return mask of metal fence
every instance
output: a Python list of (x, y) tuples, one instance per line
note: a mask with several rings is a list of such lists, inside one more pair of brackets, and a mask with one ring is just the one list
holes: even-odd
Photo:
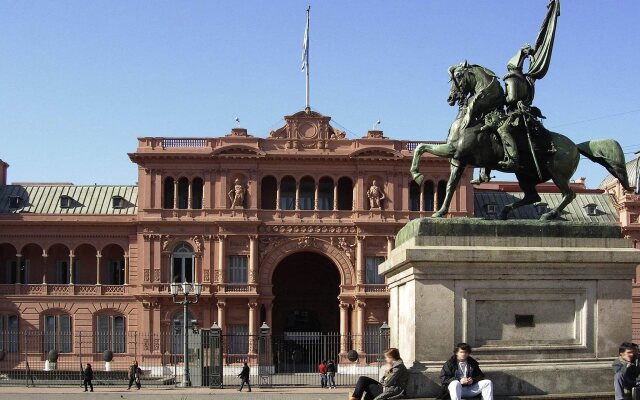
[[(336, 381), (338, 385), (353, 385), (361, 374), (377, 378), (382, 362), (382, 352), (389, 344), (388, 330), (383, 329), (377, 334), (358, 335), (306, 332), (271, 335), (268, 329), (262, 329), (260, 335), (224, 334), (220, 329), (188, 331), (189, 374), (192, 385), (219, 388), (239, 385), (238, 375), (245, 361), (250, 368), (251, 384), (259, 386), (320, 386), (318, 367), (321, 362), (333, 360), (337, 368)], [(137, 361), (143, 372), (141, 381), (143, 386), (158, 385), (176, 385), (182, 382), (184, 369), (183, 333), (154, 334), (130, 332), (125, 334), (101, 335), (92, 332), (62, 333), (44, 333), (40, 331), (0, 331), (0, 385), (54, 386), (65, 385), (80, 385), (87, 362), (92, 365), (95, 385), (125, 386), (128, 382), (128, 372), (132, 362)], [(105, 357), (105, 348), (113, 357)]]

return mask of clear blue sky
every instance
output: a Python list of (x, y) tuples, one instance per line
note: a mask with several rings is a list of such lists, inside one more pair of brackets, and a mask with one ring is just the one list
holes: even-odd
[[(251, 134), (262, 137), (282, 123), (282, 117), (304, 108), (304, 74), (299, 71), (306, 1), (50, 1), (1, 0), (0, 9), (0, 157), (11, 164), (9, 181), (69, 181), (78, 184), (131, 184), (137, 180), (136, 169), (125, 153), (135, 151), (137, 136), (220, 136), (229, 132), (237, 115)], [(400, 139), (444, 139), (456, 110), (445, 103), (449, 88), (446, 68), (465, 59), (504, 74), (508, 60), (524, 42), (533, 43), (546, 10), (546, 0), (442, 1), (311, 1), (311, 108), (330, 116), (355, 136), (363, 136), (378, 118), (387, 136)], [(579, 141), (603, 137), (617, 138), (628, 153), (640, 149), (637, 122), (640, 118), (639, 39), (640, 1), (605, 1), (563, 0), (550, 72), (537, 84), (536, 103), (547, 117), (546, 126)], [(575, 177), (586, 176), (588, 185), (594, 188), (606, 174), (604, 169), (584, 159)]]

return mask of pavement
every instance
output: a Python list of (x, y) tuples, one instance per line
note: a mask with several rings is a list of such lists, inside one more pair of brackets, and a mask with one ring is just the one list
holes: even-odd
[[(206, 399), (235, 400), (253, 399), (262, 400), (347, 400), (350, 392), (346, 387), (333, 390), (316, 388), (285, 388), (263, 389), (255, 388), (251, 393), (244, 391), (240, 393), (233, 389), (184, 388), (144, 388), (139, 391), (133, 389), (128, 392), (126, 388), (102, 387), (97, 387), (96, 391), (84, 393), (82, 388), (63, 387), (59, 388), (37, 387), (33, 388), (21, 387), (0, 387), (0, 400), (8, 399), (13, 400), (29, 400), (41, 398), (48, 400), (74, 400), (78, 399), (119, 400), (174, 400), (202, 400)], [(511, 397), (510, 400), (533, 400), (537, 399), (554, 400), (613, 400), (613, 395), (602, 393), (600, 394), (585, 394)]]

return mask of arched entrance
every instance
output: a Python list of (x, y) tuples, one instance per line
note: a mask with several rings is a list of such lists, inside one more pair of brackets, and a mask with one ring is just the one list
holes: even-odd
[(272, 277), (274, 298), (273, 305), (273, 333), (277, 335), (293, 332), (319, 332), (326, 333), (339, 331), (339, 307), (338, 296), (340, 292), (340, 275), (337, 267), (330, 259), (316, 252), (305, 251), (292, 254), (284, 258), (276, 267)]

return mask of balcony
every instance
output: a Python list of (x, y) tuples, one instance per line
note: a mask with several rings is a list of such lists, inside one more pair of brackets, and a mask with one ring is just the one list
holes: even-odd
[(240, 295), (257, 294), (257, 284), (219, 284), (217, 294), (219, 295), (223, 294), (234, 295)]
[(386, 284), (365, 284), (361, 286), (364, 292), (366, 293), (377, 294), (381, 294), (388, 295), (388, 289)]
[(124, 296), (129, 294), (129, 287), (125, 285), (92, 285), (80, 284), (76, 285), (64, 284), (4, 284), (0, 286), (0, 295), (14, 295), (37, 296)]

